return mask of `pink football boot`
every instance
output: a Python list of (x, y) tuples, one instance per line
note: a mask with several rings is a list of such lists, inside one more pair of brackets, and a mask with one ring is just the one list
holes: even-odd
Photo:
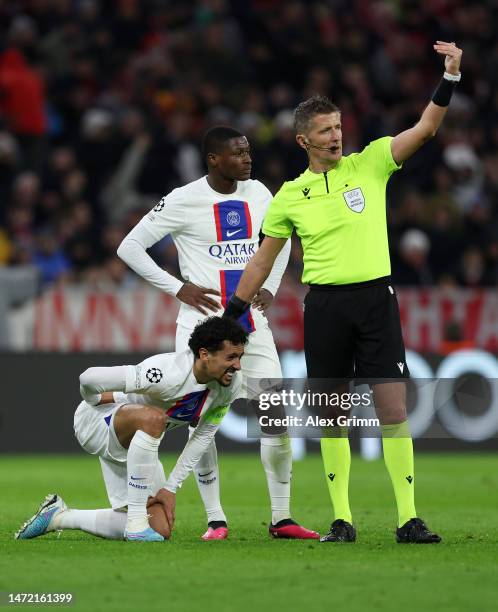
[(206, 532), (200, 538), (205, 541), (214, 540), (222, 540), (227, 539), (228, 535), (228, 531), (227, 524), (223, 521), (213, 521), (208, 523), (208, 528)]
[(291, 519), (286, 519), (281, 521), (280, 521), (275, 525), (270, 525), (269, 530), (270, 535), (275, 538), (294, 539), (319, 539), (320, 535), (316, 532), (303, 527)]

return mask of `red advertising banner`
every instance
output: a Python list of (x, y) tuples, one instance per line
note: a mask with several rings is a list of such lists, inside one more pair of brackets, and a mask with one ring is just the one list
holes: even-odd
[(397, 292), (406, 347), (417, 351), (432, 352), (446, 352), (446, 346), (453, 344), (470, 347), (477, 347), (493, 352), (498, 352), (498, 291), (481, 289), (421, 290), (410, 289)]
[[(70, 352), (77, 351), (166, 351), (173, 350), (178, 302), (174, 299), (151, 288), (143, 286), (137, 289), (113, 291), (94, 291), (83, 288), (68, 288), (46, 292), (33, 302), (10, 312), (9, 322), (12, 350), (40, 350)], [(491, 352), (498, 352), (498, 290), (453, 289), (449, 290), (427, 289), (404, 289), (397, 292), (406, 347), (421, 352), (444, 353), (452, 347), (478, 347)], [(301, 285), (287, 282), (281, 288), (269, 312), (270, 322), (279, 350), (303, 350), (302, 318), (302, 303), (306, 288)]]

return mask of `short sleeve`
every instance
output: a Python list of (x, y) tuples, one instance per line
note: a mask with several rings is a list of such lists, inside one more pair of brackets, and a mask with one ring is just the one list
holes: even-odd
[(395, 162), (392, 155), (391, 146), (392, 136), (387, 136), (371, 142), (362, 152), (357, 155), (357, 160), (364, 164), (378, 175), (387, 179), (396, 171), (401, 169), (402, 165)]
[(294, 227), (292, 222), (286, 214), (287, 207), (286, 202), (285, 188), (283, 186), (270, 203), (263, 222), (262, 231), (267, 236), (288, 239), (292, 234)]
[(142, 228), (146, 229), (151, 236), (157, 241), (161, 240), (166, 235), (181, 231), (184, 227), (186, 218), (186, 207), (184, 201), (184, 195), (181, 188), (177, 188), (161, 199), (148, 214), (143, 217), (139, 224)]

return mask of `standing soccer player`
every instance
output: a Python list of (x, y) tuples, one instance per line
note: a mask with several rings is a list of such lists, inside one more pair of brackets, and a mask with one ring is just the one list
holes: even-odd
[[(263, 227), (265, 238), (259, 250), (246, 268), (235, 294), (228, 305), (226, 314), (237, 318), (247, 310), (249, 303), (269, 273), (275, 259), (295, 228), (301, 239), (304, 253), (303, 282), (311, 286), (305, 300), (304, 333), (306, 362), (309, 378), (361, 378), (392, 379), (409, 377), (395, 292), (391, 285), (386, 216), (385, 190), (389, 177), (428, 140), (435, 135), (446, 113), (455, 85), (460, 79), (461, 50), (452, 43), (437, 41), (433, 48), (445, 57), (445, 72), (432, 98), (416, 125), (392, 138), (388, 136), (372, 142), (360, 153), (342, 157), (341, 111), (326, 98), (318, 96), (301, 103), (295, 111), (296, 140), (309, 156), (309, 168), (298, 178), (284, 184), (271, 203)], [(430, 531), (415, 512), (413, 447), (407, 421), (405, 383), (387, 381), (373, 386), (374, 401), (382, 429), (384, 459), (392, 481), (398, 509), (398, 525), (396, 536), (398, 542), (437, 543), (442, 539)], [(325, 542), (356, 541), (349, 502), (348, 489), (351, 457), (347, 430), (338, 427), (335, 436), (321, 439), (324, 466), (335, 515), (329, 533), (320, 540)]]
[[(258, 248), (260, 229), (271, 198), (271, 193), (261, 182), (251, 179), (251, 159), (249, 143), (241, 133), (229, 127), (214, 127), (203, 138), (203, 155), (208, 167), (207, 176), (174, 190), (159, 202), (124, 239), (117, 253), (136, 273), (161, 290), (178, 298), (182, 304), (177, 321), (176, 350), (182, 350), (194, 326), (211, 311), (221, 313), (235, 289), (245, 267)], [(275, 295), (288, 262), (290, 248), (290, 244), (283, 246), (267, 279), (253, 301), (253, 308), (241, 317), (241, 323), (250, 334), (242, 365), (245, 378), (281, 378), (282, 374), (277, 352), (264, 312)], [(277, 435), (264, 435), (261, 439), (261, 457), (266, 474), (271, 503), (272, 521), (269, 530), (274, 537), (293, 538), (317, 538), (318, 534), (295, 523), (290, 515), (290, 487), (292, 464), (291, 445), (286, 431), (283, 427)], [(218, 464), (216, 447), (214, 441), (195, 469), (196, 479), (207, 514), (208, 528), (202, 539), (224, 539), (228, 536), (227, 520), (220, 501)], [(157, 266), (145, 251), (169, 233), (178, 249), (180, 270), (184, 280), (179, 280)], [(221, 304), (214, 298), (219, 295)]]
[[(36, 514), (24, 524), (16, 534), (16, 539), (30, 539), (55, 530), (78, 529), (107, 538), (135, 541), (163, 541), (173, 527), (176, 492), (210, 444), (229, 406), (242, 392), (240, 364), (248, 334), (238, 323), (217, 317), (211, 317), (195, 328), (189, 339), (189, 348), (183, 352), (156, 355), (135, 366), (96, 367), (86, 370), (80, 377), (80, 388), (83, 399), (73, 416), (76, 437), (84, 450), (99, 457), (111, 509), (87, 510), (68, 509), (60, 496), (52, 494), (47, 497)], [(158, 457), (158, 448), (165, 431), (188, 424), (194, 420), (199, 422), (167, 480)], [(152, 502), (163, 505), (168, 525), (162, 524), (164, 532), (160, 533), (149, 524), (147, 505), (149, 495), (154, 495)], [(158, 526), (162, 521), (155, 516)]]

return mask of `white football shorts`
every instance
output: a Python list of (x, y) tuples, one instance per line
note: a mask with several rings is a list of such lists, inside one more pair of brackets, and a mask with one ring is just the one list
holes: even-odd
[[(76, 438), (84, 450), (90, 454), (97, 455), (100, 461), (107, 493), (111, 507), (115, 510), (121, 509), (127, 506), (127, 449), (121, 446), (114, 429), (114, 417), (117, 411), (125, 402), (107, 404), (95, 407), (83, 401), (78, 406), (74, 418), (74, 429)], [(154, 495), (167, 483), (162, 463), (158, 460), (155, 474), (152, 483), (150, 495)]]

